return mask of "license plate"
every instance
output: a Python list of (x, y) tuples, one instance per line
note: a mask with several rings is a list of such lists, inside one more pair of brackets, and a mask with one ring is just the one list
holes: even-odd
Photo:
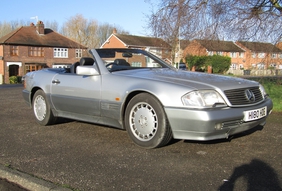
[(244, 121), (251, 121), (259, 119), (265, 117), (267, 114), (267, 108), (265, 105), (265, 107), (253, 110), (245, 111), (244, 112)]

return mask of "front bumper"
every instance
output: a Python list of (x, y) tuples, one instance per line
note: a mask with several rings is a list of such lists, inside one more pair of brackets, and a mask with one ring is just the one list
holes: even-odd
[[(200, 109), (174, 108), (169, 107), (165, 107), (165, 111), (166, 113), (175, 139), (196, 140), (200, 140), (205, 141), (210, 140), (227, 138), (232, 135), (246, 131), (259, 125), (264, 125), (266, 121), (266, 117), (269, 115), (272, 110), (273, 106), (271, 99), (266, 99), (263, 103), (253, 106), (241, 108), (215, 108), (202, 110)], [(254, 121), (246, 122), (243, 121), (244, 115), (244, 111), (256, 109), (264, 107), (267, 106), (267, 116), (263, 118)]]
[(24, 89), (22, 92), (22, 95), (24, 100), (29, 106), (30, 108), (31, 106), (30, 93), (28, 90)]

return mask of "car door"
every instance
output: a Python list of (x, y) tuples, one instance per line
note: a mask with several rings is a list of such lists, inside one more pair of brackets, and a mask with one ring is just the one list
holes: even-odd
[(57, 111), (77, 114), (96, 116), (100, 116), (100, 104), (101, 92), (100, 94), (101, 88), (101, 75), (95, 75), (90, 76), (86, 75), (80, 75), (69, 73), (63, 73), (55, 75), (52, 81), (51, 86), (51, 101), (53, 105)]

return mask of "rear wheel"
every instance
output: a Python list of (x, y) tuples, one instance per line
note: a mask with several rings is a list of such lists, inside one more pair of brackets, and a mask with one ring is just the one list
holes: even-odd
[(33, 98), (33, 100), (32, 104), (35, 117), (37, 122), (41, 125), (50, 125), (55, 123), (56, 119), (51, 111), (49, 103), (47, 102), (45, 93), (41, 90), (37, 90)]
[(172, 136), (172, 132), (169, 125), (166, 115), (162, 106), (158, 100), (150, 94), (146, 93), (141, 93), (132, 98), (128, 105), (126, 109), (125, 116), (125, 126), (128, 133), (131, 139), (138, 145), (142, 147), (149, 148), (155, 148), (163, 146), (167, 144), (171, 140)]

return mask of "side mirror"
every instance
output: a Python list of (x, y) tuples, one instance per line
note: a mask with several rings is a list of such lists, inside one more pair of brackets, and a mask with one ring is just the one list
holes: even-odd
[(76, 74), (81, 75), (98, 75), (99, 73), (96, 68), (92, 65), (93, 66), (77, 66), (76, 70)]

